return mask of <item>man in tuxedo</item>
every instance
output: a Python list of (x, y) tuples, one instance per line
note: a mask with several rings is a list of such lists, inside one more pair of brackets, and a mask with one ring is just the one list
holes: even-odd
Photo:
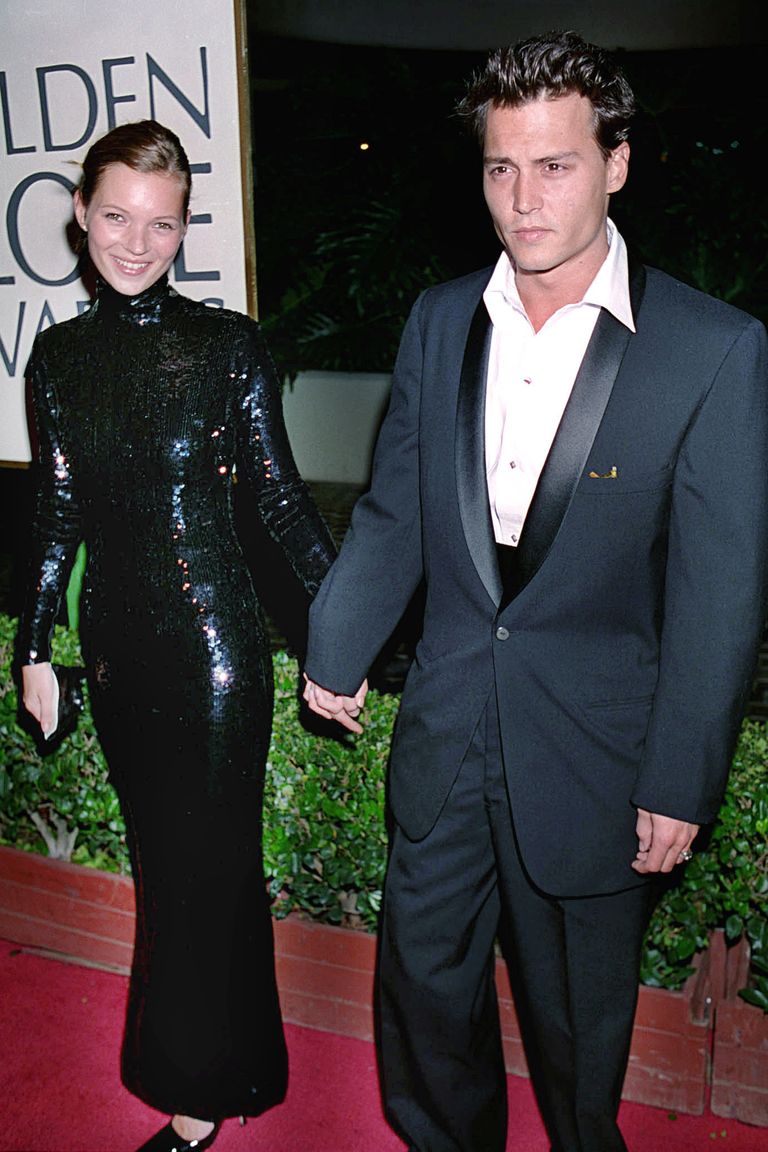
[(347, 539), (312, 608), (304, 696), (315, 711), (359, 732), (367, 671), (420, 584), (426, 588), (422, 631), (406, 684), (392, 745), (389, 796), (394, 825), (382, 916), (379, 991), (382, 1084), (389, 1120), (414, 1152), (503, 1152), (507, 1125), (504, 1069), (494, 982), (494, 941), (498, 936), (507, 957), (532, 1080), (552, 1146), (558, 1152), (613, 1152), (626, 1148), (616, 1121), (635, 1010), (642, 942), (660, 878), (689, 859), (699, 828), (716, 817), (764, 623), (768, 557), (768, 365), (765, 328), (754, 318), (632, 260), (607, 211), (627, 177), (633, 94), (611, 56), (572, 33), (554, 33), (494, 52), (459, 107), (482, 141), (485, 198), (503, 249), (496, 266), (423, 292), (404, 331), (369, 491), (356, 505)]

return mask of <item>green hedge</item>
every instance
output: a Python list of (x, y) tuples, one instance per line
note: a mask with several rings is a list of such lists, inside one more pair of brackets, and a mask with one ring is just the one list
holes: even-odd
[[(310, 732), (301, 721), (298, 704), (299, 671), (295, 660), (281, 651), (273, 656), (276, 690), (273, 740), (268, 765), (264, 821), (265, 862), (276, 917), (296, 910), (322, 921), (376, 930), (385, 863), (384, 790), (390, 736), (399, 701), (397, 695), (369, 693), (364, 734), (356, 738)], [(753, 951), (753, 978), (744, 996), (768, 1010), (768, 772), (768, 724), (744, 721), (728, 788), (710, 843), (675, 878), (659, 904), (647, 936), (642, 973), (643, 983), (677, 989), (688, 975), (693, 954), (706, 947), (711, 930), (722, 927), (731, 942), (746, 932)], [(55, 753), (41, 757), (32, 738), (18, 726), (16, 689), (11, 677), (11, 658), (16, 622), (0, 613), (0, 736), (6, 754), (0, 769), (0, 842), (113, 871), (129, 871), (123, 824), (88, 709), (77, 729)], [(55, 653), (61, 663), (71, 663), (79, 658), (75, 634), (56, 628)]]

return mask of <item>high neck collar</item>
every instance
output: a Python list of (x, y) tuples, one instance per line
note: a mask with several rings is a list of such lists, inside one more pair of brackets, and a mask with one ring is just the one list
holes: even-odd
[(128, 296), (117, 291), (101, 277), (97, 277), (96, 314), (106, 321), (115, 321), (120, 320), (141, 326), (158, 323), (161, 318), (165, 304), (177, 294), (169, 285), (166, 274), (136, 296)]

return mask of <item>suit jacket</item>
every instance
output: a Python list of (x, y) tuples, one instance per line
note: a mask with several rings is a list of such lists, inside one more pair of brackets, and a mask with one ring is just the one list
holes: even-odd
[(426, 590), (422, 633), (405, 686), (392, 746), (389, 795), (395, 819), (413, 840), (426, 836), (439, 815), (490, 692), (497, 694), (506, 777), (519, 846), (530, 877), (546, 892), (564, 896), (615, 891), (644, 881), (629, 867), (636, 853), (636, 806), (700, 824), (713, 821), (719, 807), (764, 624), (768, 564), (768, 360), (765, 329), (757, 320), (654, 269), (636, 266), (630, 276), (636, 334), (602, 310), (534, 496), (518, 550), (521, 584), (510, 598), (502, 589), (489, 513), (484, 456), (484, 395), (491, 326), (481, 297), (491, 269), (425, 291), (415, 304), (402, 337), (387, 415), (377, 442), (370, 490), (356, 505), (346, 540), (311, 609), (306, 673), (326, 688), (354, 694), (423, 578)]

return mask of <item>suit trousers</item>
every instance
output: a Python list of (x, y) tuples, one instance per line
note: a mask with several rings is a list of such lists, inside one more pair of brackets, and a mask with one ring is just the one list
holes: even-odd
[(380, 1041), (382, 1086), (388, 1119), (413, 1152), (505, 1152), (507, 1132), (506, 1080), (494, 976), (496, 939), (506, 956), (531, 1079), (554, 1152), (626, 1152), (617, 1117), (637, 1001), (641, 947), (656, 895), (656, 885), (646, 883), (612, 895), (557, 899), (540, 892), (528, 878), (518, 852), (503, 770), (495, 696), (487, 704), (448, 799), (432, 831), (422, 841), (410, 841), (397, 825), (394, 830), (384, 897), (379, 968)]

